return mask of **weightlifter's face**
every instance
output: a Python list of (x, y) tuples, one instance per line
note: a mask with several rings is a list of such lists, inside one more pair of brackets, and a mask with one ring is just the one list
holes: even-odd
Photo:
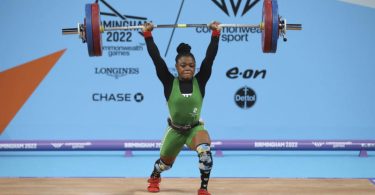
[(179, 58), (177, 62), (176, 67), (178, 74), (179, 79), (182, 80), (190, 80), (193, 78), (195, 71), (195, 60), (190, 56), (183, 56)]

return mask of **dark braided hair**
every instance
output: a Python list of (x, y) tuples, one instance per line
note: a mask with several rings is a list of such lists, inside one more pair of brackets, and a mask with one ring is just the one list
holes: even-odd
[(178, 53), (175, 59), (177, 65), (178, 60), (182, 57), (184, 56), (188, 56), (192, 57), (195, 62), (195, 58), (194, 55), (190, 52), (191, 48), (191, 46), (185, 43), (180, 43), (178, 47), (177, 48), (177, 53)]

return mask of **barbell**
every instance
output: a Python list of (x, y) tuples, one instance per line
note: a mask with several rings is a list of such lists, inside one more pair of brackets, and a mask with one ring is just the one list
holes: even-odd
[[(261, 41), (262, 45), (262, 49), (264, 53), (275, 53), (277, 49), (277, 42), (281, 34), (284, 41), (287, 41), (286, 34), (287, 30), (302, 30), (302, 24), (287, 24), (286, 20), (278, 15), (278, 5), (277, 0), (263, 0), (262, 21), (259, 25), (249, 24), (220, 24), (219, 26), (223, 28), (228, 27), (241, 27), (256, 28), (262, 30), (262, 37)], [(62, 29), (62, 34), (65, 35), (78, 34), (83, 43), (87, 43), (87, 45), (89, 56), (102, 56), (102, 40), (101, 33), (106, 31), (123, 30), (142, 29), (143, 26), (140, 26), (105, 27), (101, 25), (99, 3), (85, 4), (85, 16), (83, 24), (78, 24), (77, 28), (66, 28)], [(160, 25), (154, 24), (154, 28), (185, 28), (204, 27), (208, 27), (210, 24), (162, 24)]]

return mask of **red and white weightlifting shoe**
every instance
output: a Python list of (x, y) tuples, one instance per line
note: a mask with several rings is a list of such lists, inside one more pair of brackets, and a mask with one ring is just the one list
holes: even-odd
[(202, 188), (198, 190), (198, 195), (211, 195), (206, 189), (202, 189)]
[(150, 192), (155, 193), (160, 191), (159, 185), (161, 181), (161, 178), (156, 178), (150, 177), (148, 180), (148, 182), (149, 184), (147, 189), (149, 193)]

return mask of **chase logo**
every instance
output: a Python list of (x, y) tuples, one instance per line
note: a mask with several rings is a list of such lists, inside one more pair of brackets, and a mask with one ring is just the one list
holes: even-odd
[[(234, 1), (236, 0), (229, 0), (232, 11), (235, 17), (236, 17), (241, 6), (243, 7), (241, 17), (243, 16), (261, 0), (256, 0), (252, 1), (250, 0), (246, 0), (246, 2), (241, 0), (237, 0), (237, 2)], [(212, 0), (212, 2), (220, 8), (226, 15), (230, 16), (227, 5), (226, 0), (220, 0), (220, 3), (219, 0)], [(245, 2), (244, 6), (242, 6), (242, 2)]]
[(134, 96), (134, 100), (139, 103), (140, 102), (142, 102), (144, 98), (144, 95), (143, 94), (139, 92), (140, 93), (136, 93)]

